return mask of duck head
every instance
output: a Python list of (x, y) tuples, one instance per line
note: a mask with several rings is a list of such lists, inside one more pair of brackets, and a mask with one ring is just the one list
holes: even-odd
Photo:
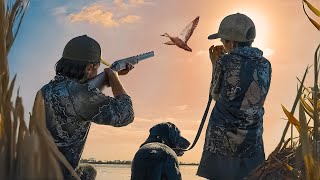
[(166, 33), (163, 34), (159, 36), (162, 36), (170, 38), (170, 35)]

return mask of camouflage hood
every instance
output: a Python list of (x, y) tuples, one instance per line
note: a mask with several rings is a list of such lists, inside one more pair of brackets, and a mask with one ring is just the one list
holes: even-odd
[(234, 48), (231, 52), (230, 54), (235, 54), (249, 58), (255, 59), (257, 58), (261, 58), (263, 57), (263, 53), (260, 49), (252, 47), (237, 47), (239, 48)]

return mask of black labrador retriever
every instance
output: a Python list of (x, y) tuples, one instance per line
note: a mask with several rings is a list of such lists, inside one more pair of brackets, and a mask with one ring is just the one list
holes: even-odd
[(181, 180), (181, 174), (179, 168), (179, 164), (176, 156), (182, 156), (183, 154), (182, 149), (186, 149), (190, 144), (188, 140), (181, 136), (180, 131), (173, 123), (167, 122), (165, 123), (161, 123), (154, 126), (149, 130), (150, 134), (146, 141), (141, 145), (134, 158), (132, 163), (131, 172), (131, 180)]

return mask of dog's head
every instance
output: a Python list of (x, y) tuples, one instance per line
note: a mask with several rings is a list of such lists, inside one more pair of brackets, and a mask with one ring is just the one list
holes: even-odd
[(172, 123), (168, 122), (165, 123), (161, 123), (154, 126), (149, 130), (150, 133), (148, 138), (146, 142), (144, 143), (156, 142), (160, 142), (167, 145), (168, 146), (174, 150), (178, 156), (182, 156), (184, 152), (178, 149), (186, 149), (191, 144), (188, 140), (181, 136), (180, 130)]

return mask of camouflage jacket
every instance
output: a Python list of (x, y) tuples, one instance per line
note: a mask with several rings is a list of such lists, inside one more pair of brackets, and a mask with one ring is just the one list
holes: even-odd
[(125, 126), (132, 122), (134, 118), (134, 114), (132, 106), (132, 102), (130, 96), (126, 95), (120, 95), (114, 98), (103, 94), (96, 88), (92, 88), (86, 83), (82, 84), (78, 82), (62, 76), (58, 75), (50, 82), (44, 86), (41, 90), (44, 96), (46, 112), (46, 122), (47, 128), (51, 134), (58, 148), (66, 158), (73, 168), (76, 168), (79, 162), (87, 137), (91, 122), (98, 123), (96, 124), (110, 125), (116, 127)]
[(212, 112), (207, 130), (205, 145), (204, 149), (220, 156), (245, 157), (250, 157), (254, 155), (258, 152), (264, 152), (262, 139), (263, 127), (264, 103), (269, 89), (271, 77), (271, 65), (269, 61), (263, 57), (263, 52), (257, 48), (247, 47), (234, 48), (232, 52), (221, 57), (217, 62), (214, 68), (210, 91), (211, 95), (217, 97), (215, 106)]

